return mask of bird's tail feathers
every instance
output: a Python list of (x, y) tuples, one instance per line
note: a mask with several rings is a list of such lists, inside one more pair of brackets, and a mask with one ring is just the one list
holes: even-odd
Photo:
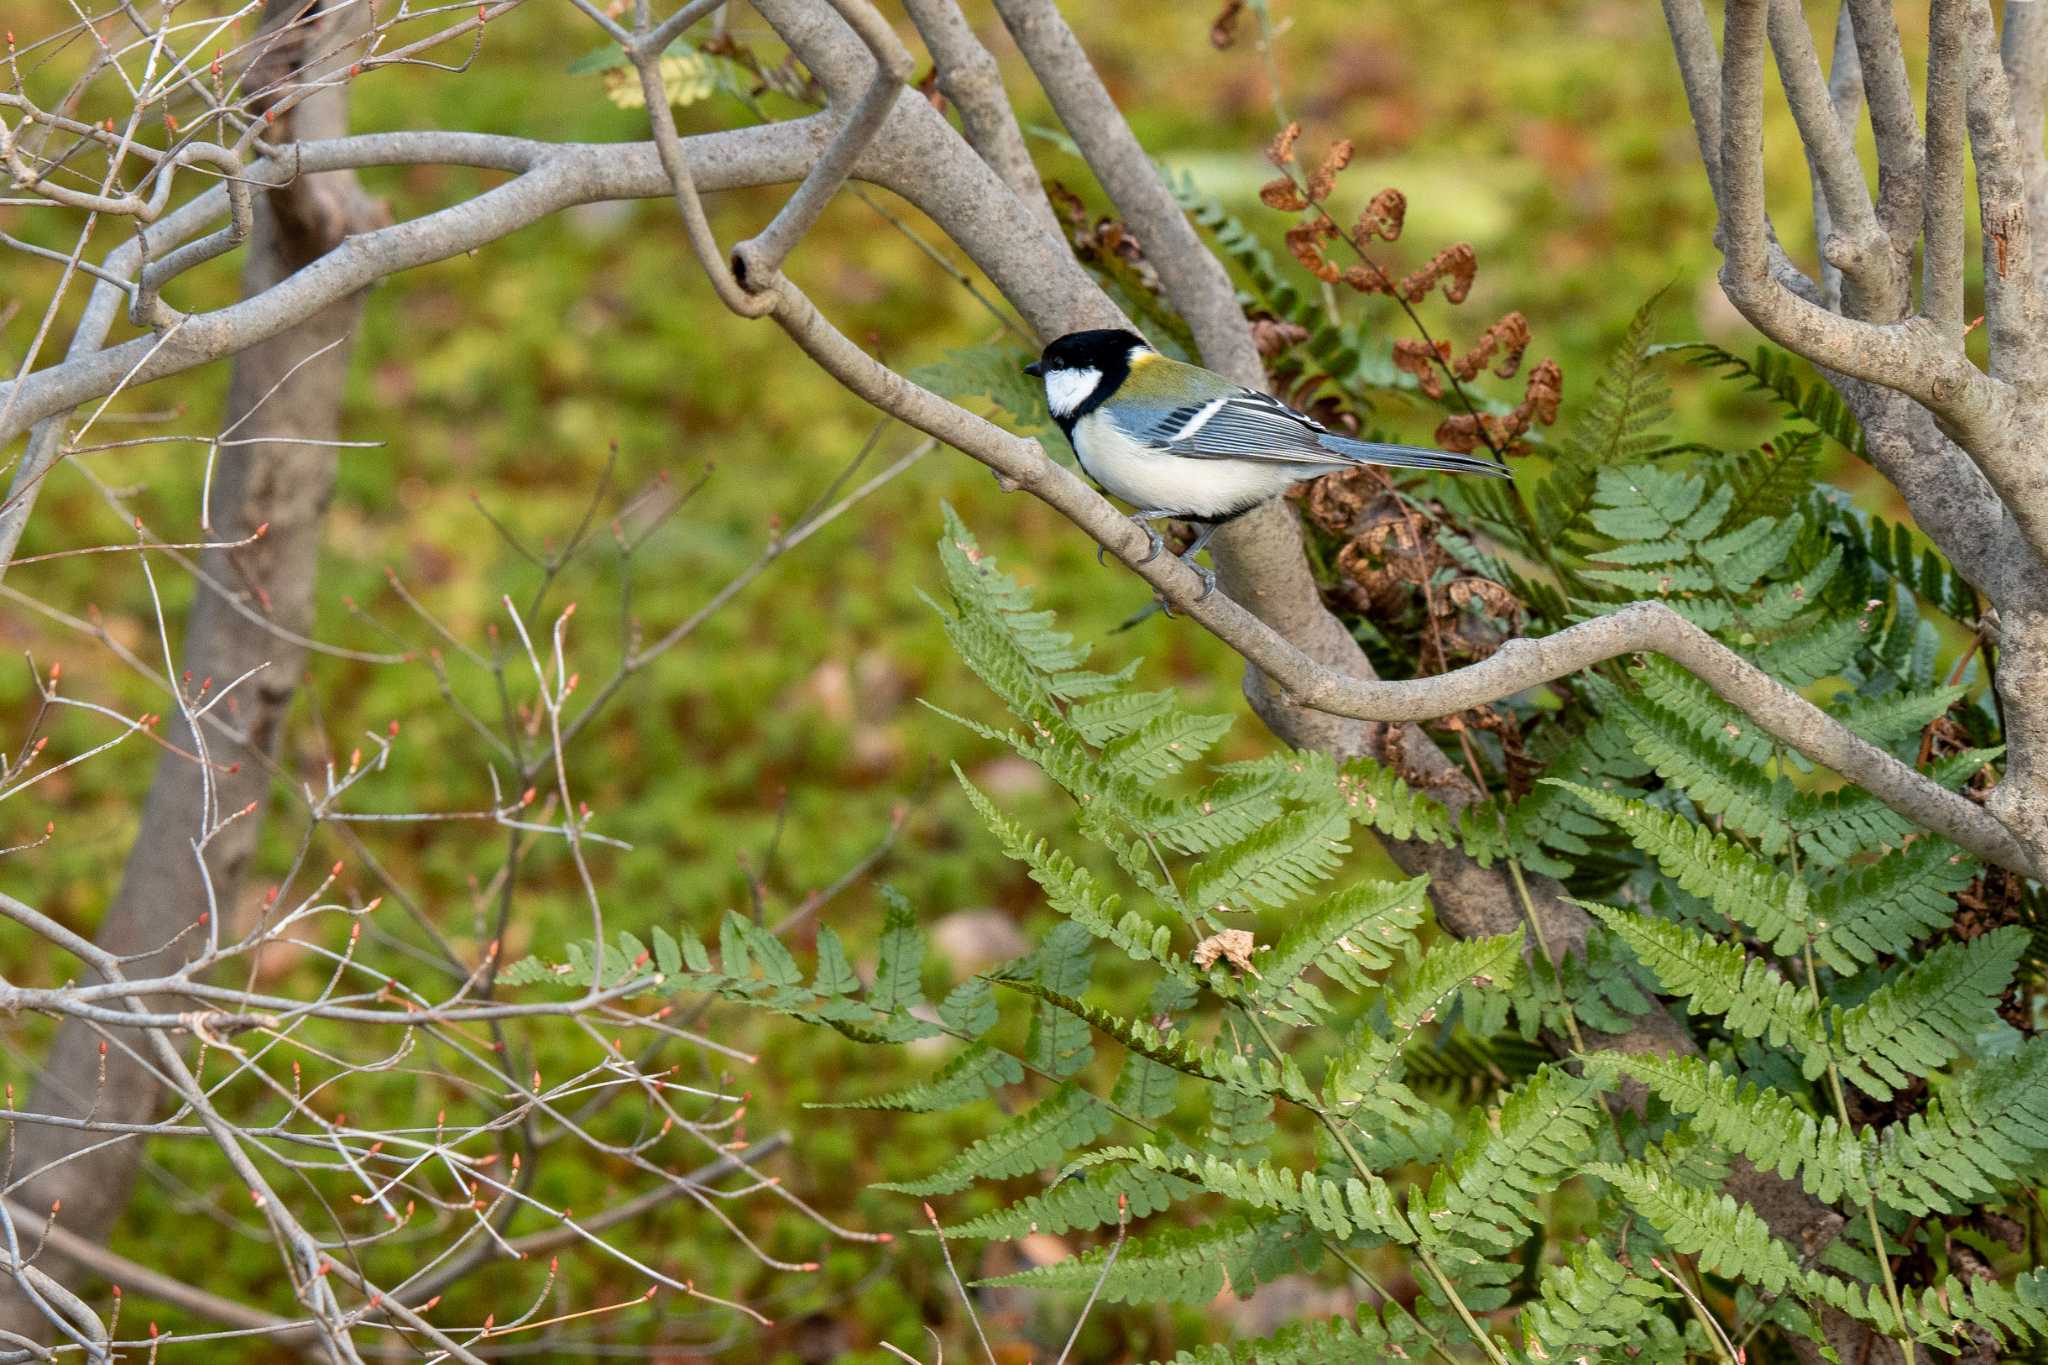
[(1482, 474), (1505, 478), (1513, 476), (1505, 464), (1484, 457), (1402, 445), (1360, 441), (1332, 434), (1324, 434), (1319, 443), (1342, 461), (1385, 466), (1443, 470), (1449, 472)]

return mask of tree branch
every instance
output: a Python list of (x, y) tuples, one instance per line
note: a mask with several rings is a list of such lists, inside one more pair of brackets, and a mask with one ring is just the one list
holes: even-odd
[[(1987, 0), (1943, 0), (1965, 8), (1958, 21), (1968, 29), (1962, 56), (1967, 87), (1967, 126), (1977, 173), (1979, 215), (1982, 232), (1985, 314), (1992, 374), (2016, 384), (2038, 399), (2048, 382), (2048, 337), (2043, 337), (2041, 299), (2030, 264), (2034, 255), (2022, 145)], [(2039, 462), (2030, 433), (2026, 453), (2016, 458), (2009, 477), (2016, 484), (2030, 485), (2031, 502), (2048, 500), (2048, 490), (2038, 481)], [(2035, 510), (2019, 504), (2003, 485), (1998, 469), (1986, 471), (2025, 524)], [(2034, 542), (2048, 554), (2048, 537)], [(2037, 122), (2032, 128), (2037, 142), (2042, 130)]]
[(997, 10), (1095, 175), (1141, 242), (1173, 306), (1189, 324), (1205, 364), (1241, 384), (1263, 389), (1264, 371), (1228, 275), (1220, 261), (1206, 249), (1116, 107), (1075, 35), (1050, 0), (996, 0)]
[[(2001, 55), (2010, 85), (2015, 128), (2032, 131), (2035, 136), (2020, 136), (2019, 153), (2024, 171), (2030, 222), (2048, 222), (2048, 154), (2040, 137), (2048, 107), (2048, 8), (2038, 4), (2008, 5), (2004, 12)], [(2033, 268), (2037, 290), (2048, 290), (2048, 240), (2035, 240)]]
[(1963, 333), (1965, 94), (1971, 62), (1965, 24), (1966, 0), (1931, 0), (1926, 104), (1923, 274), (1921, 315), (1933, 322), (1952, 349), (1961, 349)]
[(970, 145), (1010, 188), (1025, 211), (1056, 242), (1065, 238), (1048, 200), (1003, 85), (998, 63), (976, 36), (955, 0), (905, 0), (905, 8), (933, 59), (940, 90), (960, 113), (963, 130)]
[[(1976, 369), (1962, 353), (1945, 348), (1931, 325), (1915, 320), (1880, 325), (1837, 315), (1794, 293), (1773, 275), (1764, 205), (1761, 70), (1766, 0), (1729, 0), (1721, 69), (1720, 236), (1725, 260), (1720, 280), (1730, 299), (1765, 335), (1831, 369), (1905, 392), (1940, 415), (1971, 450), (1995, 440), (2011, 395), (2005, 386)], [(1872, 57), (1866, 46), (1863, 56), (1866, 79), (1872, 71)], [(1881, 184), (1878, 217), (1885, 222), (1885, 198)], [(1914, 160), (1917, 174), (1919, 153), (1916, 131)], [(1918, 232), (1916, 185), (1914, 234)]]
[(1891, 238), (1902, 276), (1910, 263), (1921, 228), (1924, 149), (1905, 66), (1899, 30), (1890, 0), (1844, 0), (1851, 15), (1864, 87), (1879, 159), (1878, 216)]
[(1845, 284), (1852, 316), (1896, 317), (1904, 311), (1891, 266), (1889, 240), (1879, 223), (1850, 134), (1838, 116), (1834, 98), (1822, 73), (1800, 0), (1771, 0), (1767, 27), (1783, 87), (1801, 137), (1816, 190), (1817, 230), (1823, 264), (1838, 272)]

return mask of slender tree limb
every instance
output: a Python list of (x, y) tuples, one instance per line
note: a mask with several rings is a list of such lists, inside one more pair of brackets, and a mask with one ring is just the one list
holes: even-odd
[(1960, 349), (1963, 335), (1965, 92), (1970, 82), (1969, 43), (1965, 25), (1968, 0), (1931, 0), (1925, 136), (1924, 240), (1921, 314), (1935, 324), (1952, 349)]
[(1051, 0), (996, 0), (996, 9), (1094, 173), (1140, 240), (1171, 302), (1191, 328), (1205, 364), (1237, 382), (1263, 389), (1264, 371), (1226, 270), (1199, 238), (1113, 102), (1083, 48)]
[[(842, 19), (859, 35), (871, 59), (871, 77), (833, 137), (768, 227), (732, 252), (735, 275), (765, 277), (776, 272), (798, 240), (814, 225), (827, 203), (845, 183), (860, 155), (874, 140), (896, 104), (913, 65), (911, 57), (867, 0), (830, 0)], [(658, 50), (636, 55), (644, 79), (657, 68)], [(666, 99), (648, 95), (650, 108), (659, 102), (666, 117)], [(673, 181), (676, 168), (663, 164)], [(657, 72), (653, 89), (660, 90)]]
[(1921, 196), (1924, 171), (1924, 147), (1905, 66), (1899, 30), (1890, 0), (1844, 0), (1851, 15), (1862, 77), (1879, 159), (1878, 217), (1891, 237), (1902, 275), (1908, 269), (1922, 224)]
[(1783, 87), (1801, 137), (1816, 190), (1817, 230), (1824, 267), (1839, 273), (1853, 316), (1895, 317), (1904, 311), (1891, 267), (1889, 239), (1879, 223), (1851, 137), (1840, 118), (1827, 80), (1823, 77), (1802, 6), (1795, 0), (1771, 0), (1767, 29)]
[[(1943, 0), (1965, 6), (1960, 22), (1966, 27), (1967, 126), (1977, 172), (1979, 218), (1982, 230), (1986, 325), (1992, 374), (2020, 386), (2036, 400), (2048, 389), (2048, 336), (2042, 336), (2043, 310), (2033, 271), (2028, 268), (2034, 256), (2023, 146), (1987, 0)], [(2024, 454), (2016, 454), (2008, 479), (2028, 486), (2028, 494), (2019, 500), (2000, 487), (2025, 525), (2042, 514), (2033, 505), (2048, 500), (2048, 484), (2029, 432)], [(2037, 121), (2031, 127), (2033, 141), (2039, 143), (2042, 129)], [(2001, 471), (1987, 467), (1994, 484), (2001, 484)]]
[(1999, 865), (2029, 872), (2032, 859), (1987, 812), (1876, 748), (1660, 603), (1639, 603), (1538, 639), (1513, 639), (1486, 660), (1439, 676), (1397, 681), (1361, 678), (1321, 664), (1221, 593), (1200, 601), (1200, 581), (1188, 567), (1164, 558), (1145, 559), (1150, 545), (1126, 517), (1031, 441), (1017, 437), (912, 383), (869, 357), (824, 320), (802, 293), (784, 279), (775, 283), (772, 315), (813, 360), (861, 398), (990, 466), (1005, 480), (1059, 510), (1156, 588), (1166, 602), (1230, 645), (1294, 702), (1327, 713), (1375, 722), (1421, 721), (1471, 709), (1627, 654), (1653, 651), (1675, 660), (1775, 737), (1869, 790), (1889, 807)]
[[(1718, 205), (1722, 197), (1719, 166), (1722, 130), (1720, 61), (1701, 0), (1662, 0), (1678, 66), (1712, 192)], [(1790, 259), (1767, 224), (1769, 275), (1796, 296), (1821, 304), (1826, 296), (1822, 286), (1805, 275)]]
[[(186, 627), (187, 677), (254, 678), (235, 700), (246, 744), (222, 744), (215, 756), (183, 706), (175, 715), (121, 882), (96, 932), (99, 945), (130, 959), (128, 975), (151, 975), (192, 955), (193, 943), (156, 953), (199, 917), (234, 905), (261, 834), (270, 778), (256, 755), (276, 753), (304, 666), (305, 650), (280, 639), (219, 590), (199, 594)], [(237, 355), (225, 418), (229, 429), (278, 439), (220, 450), (207, 522), (240, 547), (207, 552), (211, 581), (247, 584), (263, 618), (302, 639), (312, 626), (323, 515), (334, 478), (339, 415), (360, 294), (339, 298), (271, 341)], [(346, 171), (299, 175), (258, 199), (243, 294), (257, 297), (383, 217)], [(37, 1207), (62, 1199), (71, 1232), (102, 1239), (125, 1207), (142, 1148), (133, 1142), (85, 1150), (95, 1139), (52, 1125), (27, 1125), (17, 1138), (17, 1160), (29, 1175), (16, 1196)], [(141, 1121), (155, 1110), (161, 1093), (153, 1077), (122, 1051), (101, 1052), (103, 1021), (74, 1015), (60, 1025), (44, 1059), (29, 1107), (67, 1116), (85, 1112)], [(346, 131), (347, 99), (338, 85), (298, 104), (282, 124), (316, 140)], [(275, 59), (296, 69), (301, 49), (329, 43), (368, 16), (358, 9), (296, 32)], [(0, 1328), (29, 1335), (41, 1316), (18, 1294), (0, 1294)], [(274, 0), (267, 21), (286, 23), (298, 0)], [(248, 807), (247, 815), (225, 822), (222, 815)]]
[(978, 39), (955, 0), (905, 0), (905, 8), (934, 61), (939, 89), (960, 113), (963, 130), (970, 145), (1010, 188), (1027, 214), (1056, 242), (1065, 236), (1053, 213), (1006, 92), (996, 60)]
[[(2007, 387), (1976, 369), (1962, 353), (1944, 348), (1935, 329), (1920, 319), (1881, 325), (1843, 317), (1793, 293), (1772, 275), (1762, 173), (1762, 57), (1766, 0), (1729, 0), (1721, 69), (1720, 234), (1724, 258), (1721, 282), (1731, 301), (1767, 336), (1831, 369), (1905, 392), (1938, 413), (1972, 451), (1995, 440), (2012, 396)], [(1871, 53), (1863, 52), (1866, 75), (1872, 70)], [(1885, 201), (1881, 186), (1878, 215), (1883, 222)]]
[(1721, 151), (1722, 145), (1720, 61), (1711, 27), (1700, 0), (1661, 0), (1703, 165), (1716, 202), (1721, 199)]
[[(1852, 19), (1845, 3), (1839, 3), (1828, 76), (1829, 99), (1835, 113), (1837, 124), (1853, 145), (1853, 131), (1858, 125), (1862, 108), (1862, 81), (1860, 63), (1855, 43)], [(1824, 250), (1821, 268), (1822, 304), (1835, 312), (1843, 309), (1841, 271), (1826, 261)], [(1820, 185), (1815, 181), (1811, 190), (1816, 240), (1824, 244), (1832, 233), (1832, 223)], [(1858, 161), (1858, 179), (1861, 184), (1863, 174)]]
[[(2040, 133), (2048, 116), (2048, 6), (2024, 3), (2005, 7), (2000, 52), (2010, 86), (2016, 128)], [(2048, 222), (2048, 154), (2040, 137), (2021, 136), (2019, 143), (2031, 223)], [(2048, 291), (2048, 235), (2035, 238), (2032, 266), (2037, 290)]]

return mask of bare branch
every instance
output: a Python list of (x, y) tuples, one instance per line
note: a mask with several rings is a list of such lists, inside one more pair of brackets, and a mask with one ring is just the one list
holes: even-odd
[[(2015, 128), (2040, 133), (2048, 116), (2048, 9), (2038, 4), (2008, 5), (2004, 12), (2000, 51), (2010, 85)], [(2048, 222), (2048, 153), (2039, 137), (2020, 136), (2018, 151), (2024, 171), (2030, 222)], [(2048, 289), (2048, 243), (2036, 238), (2033, 265), (2037, 290)]]
[[(1762, 175), (1762, 57), (1766, 0), (1730, 0), (1721, 69), (1720, 234), (1724, 255), (1722, 285), (1731, 301), (1767, 336), (1821, 364), (1854, 377), (1900, 389), (1941, 416), (1969, 448), (1993, 440), (2011, 396), (2005, 386), (1978, 371), (1960, 352), (1941, 346), (1938, 332), (1925, 322), (1871, 323), (1834, 314), (1791, 291), (1772, 274)], [(1884, 222), (1886, 201), (1881, 181), (1878, 216)], [(1867, 44), (1863, 56), (1866, 79), (1873, 67)], [(1919, 158), (1916, 130), (1914, 161), (1917, 175)], [(1918, 230), (1916, 186), (1914, 232)]]
[[(855, 162), (880, 130), (896, 102), (913, 62), (894, 34), (866, 0), (830, 0), (862, 40), (874, 62), (871, 80), (830, 142), (768, 228), (733, 252), (734, 271), (743, 285), (748, 276), (764, 278), (775, 273), (801, 236), (813, 226), (829, 200), (844, 184)], [(634, 56), (645, 81), (654, 69), (655, 55), (642, 53)], [(659, 141), (661, 147), (673, 146), (673, 139)], [(673, 181), (676, 171), (664, 161)]]
[(970, 145), (1011, 189), (1026, 212), (1057, 242), (1064, 234), (1049, 204), (1003, 85), (999, 67), (966, 20), (956, 0), (905, 0), (905, 8), (934, 60), (939, 89), (960, 113), (963, 129)]
[(1877, 219), (1849, 131), (1839, 119), (1832, 94), (1822, 74), (1804, 13), (1798, 0), (1770, 0), (1769, 35), (1785, 92), (1801, 137), (1817, 192), (1816, 201), (1825, 217), (1816, 224), (1823, 262), (1843, 278), (1851, 316), (1893, 318), (1904, 312), (1889, 255), (1889, 241)]
[(1924, 243), (1921, 315), (1933, 321), (1952, 349), (1960, 349), (1963, 335), (1965, 96), (1971, 62), (1965, 26), (1966, 0), (1931, 0), (1928, 68), (1924, 205)]
[(1890, 0), (1844, 0), (1851, 15), (1862, 77), (1879, 159), (1878, 216), (1892, 240), (1894, 253), (1903, 266), (1910, 262), (1921, 227), (1924, 148), (1905, 67), (1898, 24)]
[[(2041, 299), (2030, 264), (2034, 256), (2032, 225), (2029, 218), (2025, 157), (1987, 0), (1957, 0), (1965, 6), (1966, 39), (1968, 132), (1977, 172), (1979, 217), (1982, 228), (1986, 326), (1989, 337), (1992, 374), (2021, 386), (2030, 396), (2039, 397), (2048, 381), (2048, 337), (2043, 337)], [(2035, 485), (2018, 503), (2002, 484), (2001, 470), (1986, 468), (2024, 523), (2036, 513), (2025, 503), (2041, 501), (2045, 491)], [(2035, 484), (2038, 461), (2030, 456), (2016, 463), (2008, 478), (2016, 485)], [(2037, 143), (2041, 129), (2036, 123), (2032, 129)], [(2037, 549), (2048, 544), (2048, 540), (2036, 539)]]
[(1263, 388), (1264, 372), (1226, 270), (1200, 240), (1114, 104), (1074, 34), (1050, 0), (997, 0), (996, 8), (1095, 175), (1141, 240), (1170, 300), (1188, 323), (1206, 364), (1240, 383)]

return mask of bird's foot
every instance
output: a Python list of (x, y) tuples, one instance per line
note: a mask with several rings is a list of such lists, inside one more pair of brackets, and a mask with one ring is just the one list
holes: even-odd
[(1192, 551), (1181, 557), (1181, 562), (1199, 577), (1203, 586), (1201, 592), (1196, 599), (1197, 603), (1204, 601), (1216, 591), (1217, 577), (1215, 571), (1192, 560)]
[(1133, 515), (1131, 519), (1136, 526), (1146, 534), (1149, 543), (1147, 553), (1137, 563), (1141, 564), (1150, 563), (1164, 551), (1165, 547), (1163, 539), (1151, 524), (1151, 520), (1169, 514), (1150, 511), (1142, 511)]

